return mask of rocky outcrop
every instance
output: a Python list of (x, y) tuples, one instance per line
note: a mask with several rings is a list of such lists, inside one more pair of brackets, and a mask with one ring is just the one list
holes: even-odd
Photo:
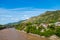
[(60, 40), (60, 38), (58, 36), (54, 35), (53, 35), (49, 37), (49, 40)]

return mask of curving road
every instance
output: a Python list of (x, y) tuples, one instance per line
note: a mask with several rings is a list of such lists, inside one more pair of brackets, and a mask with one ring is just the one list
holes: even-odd
[(10, 28), (6, 29), (0, 30), (0, 40), (48, 40), (46, 38), (42, 38), (31, 35), (23, 32), (20, 32), (16, 30), (13, 28)]

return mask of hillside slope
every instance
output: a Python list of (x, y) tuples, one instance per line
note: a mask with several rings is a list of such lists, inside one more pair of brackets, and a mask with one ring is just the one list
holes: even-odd
[(30, 25), (36, 26), (37, 27), (42, 23), (48, 23), (46, 24), (58, 22), (60, 21), (60, 10), (56, 10), (58, 11), (48, 11), (40, 15), (33, 17), (30, 18), (24, 21), (23, 21), (20, 23), (14, 26), (18, 26), (15, 28), (22, 29)]
[(48, 11), (38, 16), (30, 18), (31, 19), (26, 20), (26, 22), (39, 23), (45, 23), (43, 22), (48, 23), (53, 23), (59, 21), (60, 21), (60, 10), (56, 11)]

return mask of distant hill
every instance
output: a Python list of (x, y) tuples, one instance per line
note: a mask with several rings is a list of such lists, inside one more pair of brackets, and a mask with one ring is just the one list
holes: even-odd
[(3, 25), (8, 28), (13, 27), (14, 27), (19, 24), (23, 22), (24, 21), (26, 20), (21, 20), (21, 21), (10, 23)]

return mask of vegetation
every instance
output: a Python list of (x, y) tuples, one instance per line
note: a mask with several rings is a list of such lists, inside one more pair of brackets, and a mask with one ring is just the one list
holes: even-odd
[[(34, 26), (29, 26), (27, 27), (26, 27), (25, 31), (28, 33), (38, 34), (39, 35), (47, 37), (54, 35), (54, 34), (60, 37), (60, 27), (54, 28), (56, 27), (51, 26), (50, 28), (49, 25), (47, 29), (45, 29), (41, 27), (42, 28), (38, 27), (38, 29)], [(42, 33), (41, 30), (44, 29), (44, 31)]]
[(56, 28), (55, 34), (60, 37), (60, 26)]
[[(55, 34), (55, 35), (60, 36), (60, 28), (56, 28), (56, 26), (54, 25), (55, 22), (59, 22), (60, 21), (60, 11), (58, 10), (58, 11), (48, 11), (43, 14), (42, 14), (38, 16), (36, 16), (22, 22), (21, 24), (19, 24), (20, 26), (17, 27), (17, 29), (19, 29), (19, 30), (21, 29), (27, 32), (27, 33), (33, 33), (33, 34), (37, 34), (42, 36), (46, 36), (47, 37), (52, 35)], [(47, 29), (44, 28), (43, 26), (40, 26), (41, 23), (50, 24), (52, 23), (52, 25), (48, 25)], [(43, 30), (43, 32), (41, 32)], [(44, 30), (43, 29), (44, 29)]]
[(6, 27), (2, 25), (0, 25), (0, 30), (7, 28)]

